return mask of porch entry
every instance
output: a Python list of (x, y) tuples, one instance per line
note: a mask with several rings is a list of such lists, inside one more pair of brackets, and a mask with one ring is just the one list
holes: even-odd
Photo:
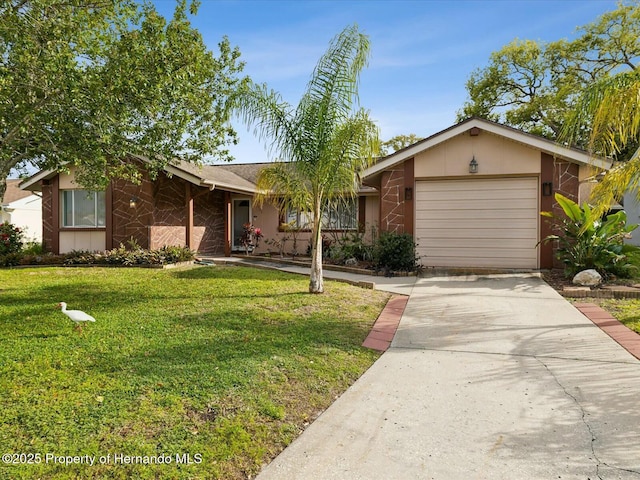
[(244, 198), (236, 198), (232, 200), (232, 251), (244, 251), (241, 241), (241, 238), (244, 232), (243, 225), (251, 222), (251, 200)]

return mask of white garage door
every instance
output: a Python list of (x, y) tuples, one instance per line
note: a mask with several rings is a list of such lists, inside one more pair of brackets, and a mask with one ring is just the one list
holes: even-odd
[(416, 237), (418, 253), (423, 266), (458, 267), (531, 268), (538, 268), (537, 251), (539, 215), (538, 202), (538, 180), (534, 178), (480, 179), (421, 181), (416, 182)]

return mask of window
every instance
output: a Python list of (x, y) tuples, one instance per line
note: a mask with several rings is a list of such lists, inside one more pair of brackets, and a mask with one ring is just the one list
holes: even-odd
[(82, 190), (62, 190), (62, 227), (105, 227), (105, 193)]
[[(329, 205), (325, 209), (323, 217), (322, 228), (326, 230), (353, 230), (357, 229), (358, 215), (358, 203), (357, 199), (350, 199), (333, 203)], [(308, 229), (312, 229), (313, 219), (311, 213), (292, 210), (289, 210), (284, 218), (284, 222), (296, 228)]]

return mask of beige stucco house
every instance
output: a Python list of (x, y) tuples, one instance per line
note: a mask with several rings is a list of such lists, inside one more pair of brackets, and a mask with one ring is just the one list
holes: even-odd
[(473, 118), (453, 126), (385, 158), (364, 173), (364, 183), (377, 189), (380, 196), (380, 229), (411, 233), (415, 238), (423, 265), (437, 267), (476, 267), (537, 269), (553, 267), (552, 244), (538, 246), (539, 241), (552, 232), (541, 211), (560, 211), (554, 200), (555, 191), (582, 203), (588, 197), (594, 173), (610, 166), (605, 160), (593, 158), (584, 151), (568, 148), (552, 141), (486, 120)]
[[(482, 119), (469, 119), (380, 160), (365, 172), (359, 196), (349, 208), (331, 212), (325, 230), (343, 232), (370, 226), (380, 230), (409, 233), (415, 237), (423, 266), (439, 267), (479, 267), (528, 269), (549, 268), (553, 265), (552, 245), (537, 245), (550, 231), (539, 212), (554, 209), (554, 193), (559, 192), (576, 200), (585, 200), (594, 171), (610, 167), (606, 161), (591, 158), (586, 152), (568, 148), (548, 140)], [(185, 245), (199, 252), (214, 255), (227, 255), (243, 250), (240, 240), (243, 224), (250, 223), (262, 230), (263, 239), (257, 251), (277, 250), (269, 240), (281, 239), (285, 234), (282, 225), (291, 222), (304, 228), (304, 212), (279, 212), (270, 203), (260, 207), (253, 204), (257, 174), (264, 164), (231, 164), (199, 167), (184, 163), (177, 163), (168, 167), (154, 180), (145, 174), (141, 185), (135, 185), (119, 180), (113, 181), (105, 192), (87, 192), (74, 182), (73, 169), (67, 174), (43, 170), (21, 184), (23, 189), (42, 192), (43, 240), (49, 250), (60, 253), (72, 250), (101, 250), (116, 247), (132, 238), (144, 248), (157, 248), (163, 245)], [(310, 233), (303, 228), (298, 237), (297, 253), (305, 253)], [(143, 169), (144, 159), (131, 159)]]

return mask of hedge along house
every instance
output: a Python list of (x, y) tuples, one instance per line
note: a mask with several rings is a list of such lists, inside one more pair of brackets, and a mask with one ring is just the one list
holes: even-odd
[(364, 173), (363, 182), (378, 189), (380, 194), (379, 219), (380, 230), (411, 233), (418, 245), (417, 252), (424, 267), (467, 267), (509, 269), (548, 269), (554, 266), (553, 244), (539, 245), (539, 241), (552, 232), (547, 220), (539, 214), (542, 210), (562, 214), (554, 198), (555, 191), (581, 203), (588, 198), (594, 173), (610, 168), (609, 162), (593, 158), (586, 152), (565, 147), (555, 142), (486, 120), (474, 118), (462, 122), (382, 159)]
[[(258, 209), (253, 203), (258, 173), (265, 164), (231, 164), (198, 166), (182, 162), (169, 165), (152, 180), (144, 167), (144, 159), (132, 157), (131, 162), (139, 162), (142, 180), (139, 186), (123, 180), (114, 180), (104, 192), (88, 192), (75, 182), (73, 168), (68, 174), (49, 170), (38, 172), (20, 185), (22, 189), (42, 192), (43, 240), (46, 249), (54, 253), (65, 253), (75, 250), (101, 251), (126, 244), (132, 239), (143, 248), (155, 249), (167, 245), (187, 246), (201, 254), (230, 256), (233, 252), (245, 252), (242, 242), (243, 225), (250, 223), (261, 229), (265, 239), (281, 239), (285, 234), (282, 224), (289, 223), (302, 229), (297, 237), (299, 253), (305, 253), (310, 233), (304, 230), (305, 215), (300, 212), (280, 212), (269, 203)], [(352, 202), (352, 208), (344, 208), (330, 216), (329, 227), (339, 231), (355, 230), (367, 222), (365, 216), (378, 219), (376, 190), (364, 188), (362, 196)], [(256, 251), (265, 253), (269, 247), (263, 240)], [(294, 247), (290, 238), (287, 251)]]

